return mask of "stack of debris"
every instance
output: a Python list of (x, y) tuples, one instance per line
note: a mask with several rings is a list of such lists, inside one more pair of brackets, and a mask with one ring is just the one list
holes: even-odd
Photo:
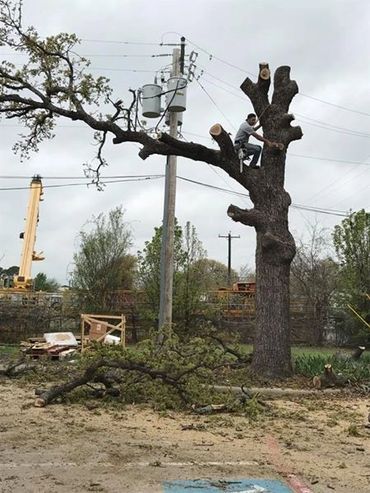
[(71, 357), (75, 353), (80, 350), (80, 345), (73, 333), (69, 332), (58, 332), (54, 333), (45, 333), (42, 338), (31, 338), (27, 341), (21, 342), (21, 351), (29, 357), (35, 359), (44, 358), (55, 359), (63, 359)]

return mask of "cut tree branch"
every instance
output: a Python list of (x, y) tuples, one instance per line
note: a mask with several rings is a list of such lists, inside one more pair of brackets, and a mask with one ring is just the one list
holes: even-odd
[(284, 114), (283, 114), (280, 120), (280, 124), (282, 128), (290, 128), (291, 124), (291, 122), (295, 120), (295, 116), (292, 114), (286, 113)]
[(234, 221), (250, 226), (255, 227), (257, 230), (262, 228), (265, 222), (264, 219), (264, 215), (256, 209), (242, 209), (234, 205), (230, 205), (227, 212), (228, 216)]
[(223, 128), (220, 124), (216, 123), (210, 128), (209, 133), (218, 144), (223, 155), (228, 158), (236, 158), (236, 153), (231, 139), (229, 135)]
[(276, 69), (274, 77), (274, 91), (272, 99), (272, 105), (278, 105), (282, 111), (286, 113), (294, 96), (298, 93), (298, 86), (296, 82), (290, 79), (290, 66), (281, 66)]
[(99, 359), (88, 367), (82, 376), (64, 384), (55, 386), (41, 393), (35, 402), (35, 407), (44, 407), (59, 397), (79, 387), (95, 381), (97, 372), (103, 368), (112, 368), (136, 372), (148, 376), (154, 380), (159, 379), (164, 383), (174, 388), (184, 402), (187, 402), (187, 396), (183, 384), (180, 380), (186, 373), (181, 374), (176, 378), (171, 376), (163, 371), (154, 369), (142, 364), (126, 361), (110, 359)]
[(266, 119), (266, 111), (270, 105), (268, 96), (268, 92), (270, 85), (271, 80), (270, 75), (269, 65), (266, 63), (261, 63), (260, 66), (259, 75), (257, 83), (253, 82), (247, 77), (240, 87), (242, 91), (246, 94), (251, 101), (255, 111), (262, 124)]
[(267, 95), (268, 95), (268, 93), (271, 81), (270, 74), (269, 64), (267, 63), (260, 63), (259, 66), (259, 75), (257, 84), (260, 90)]

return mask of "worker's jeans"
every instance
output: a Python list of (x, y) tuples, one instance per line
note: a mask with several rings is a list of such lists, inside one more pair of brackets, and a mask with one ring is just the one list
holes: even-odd
[(250, 163), (251, 166), (255, 166), (257, 163), (260, 156), (262, 150), (261, 146), (248, 143), (246, 144), (235, 144), (235, 148), (237, 152), (240, 148), (241, 149), (243, 150), (246, 157), (253, 155), (253, 157)]

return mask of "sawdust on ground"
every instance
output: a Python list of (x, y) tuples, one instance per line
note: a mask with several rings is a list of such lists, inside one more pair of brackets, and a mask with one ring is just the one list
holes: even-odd
[(247, 477), (278, 479), (289, 473), (297, 474), (316, 493), (370, 492), (370, 430), (364, 427), (365, 410), (370, 407), (370, 400), (363, 398), (332, 398), (323, 400), (271, 401), (272, 413), (251, 422), (247, 417), (224, 414), (205, 416), (170, 412), (160, 413), (135, 405), (114, 409), (97, 408), (89, 410), (82, 404), (66, 405), (58, 404), (43, 408), (35, 408), (32, 386), (22, 386), (12, 381), (0, 382), (0, 491), (4, 493), (47, 492), (101, 492), (160, 493), (162, 481), (207, 478), (222, 479)]

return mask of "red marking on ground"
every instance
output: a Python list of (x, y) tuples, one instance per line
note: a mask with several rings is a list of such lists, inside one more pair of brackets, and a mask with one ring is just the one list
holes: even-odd
[(306, 486), (302, 480), (294, 474), (293, 475), (292, 467), (288, 465), (282, 456), (281, 449), (279, 443), (275, 437), (269, 434), (266, 438), (266, 442), (271, 461), (278, 473), (282, 475), (286, 480), (289, 485), (295, 493), (315, 493), (307, 486)]
[(302, 482), (298, 477), (293, 474), (289, 474), (285, 479), (286, 479), (288, 483), (293, 489), (295, 491), (298, 493), (313, 493), (313, 491)]

